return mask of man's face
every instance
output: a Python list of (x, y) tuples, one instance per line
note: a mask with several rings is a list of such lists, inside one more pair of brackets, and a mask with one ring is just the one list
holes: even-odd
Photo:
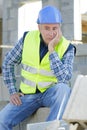
[(39, 24), (38, 27), (44, 41), (47, 45), (48, 45), (51, 40), (55, 37), (57, 33), (59, 33), (60, 28), (60, 24)]

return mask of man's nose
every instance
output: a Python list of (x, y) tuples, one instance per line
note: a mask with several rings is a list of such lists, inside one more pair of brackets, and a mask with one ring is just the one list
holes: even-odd
[(49, 33), (50, 36), (54, 36), (54, 31), (52, 30), (50, 30)]

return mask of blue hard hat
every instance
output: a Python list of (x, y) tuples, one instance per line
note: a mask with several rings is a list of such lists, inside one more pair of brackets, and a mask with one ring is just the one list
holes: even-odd
[(58, 23), (62, 23), (62, 21), (61, 14), (59, 10), (53, 6), (47, 6), (43, 8), (40, 10), (40, 11), (38, 15), (37, 24), (49, 24)]

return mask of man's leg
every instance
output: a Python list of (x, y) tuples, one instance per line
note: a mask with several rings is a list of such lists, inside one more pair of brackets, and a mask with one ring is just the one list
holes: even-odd
[(47, 119), (47, 121), (58, 119), (61, 120), (62, 118), (62, 116), (64, 112), (66, 105), (70, 95), (71, 89), (67, 86), (69, 85), (62, 83), (58, 83), (60, 84), (55, 84), (54, 86), (50, 88), (44, 93), (44, 97), (43, 102), (44, 106), (50, 107), (50, 111), (49, 115)]
[(26, 95), (22, 97), (21, 96), (22, 104), (23, 105), (17, 106), (10, 103), (4, 108), (0, 111), (0, 130), (12, 130), (13, 126), (17, 125), (18, 124), (22, 121), (28, 117), (35, 111), (39, 108), (39, 104), (40, 105), (37, 101), (39, 98), (39, 94), (36, 94), (32, 95)]

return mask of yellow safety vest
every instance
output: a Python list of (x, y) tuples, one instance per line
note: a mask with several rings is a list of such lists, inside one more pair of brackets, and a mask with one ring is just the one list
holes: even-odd
[[(47, 90), (47, 88), (51, 87), (53, 84), (58, 82), (57, 78), (55, 76), (50, 68), (49, 53), (48, 51), (45, 56), (43, 58), (41, 62), (40, 61), (40, 56), (39, 52), (40, 48), (40, 32), (38, 31), (32, 31), (28, 33), (27, 33), (24, 40), (24, 43), (22, 57), (22, 63), (21, 76), (22, 78), (20, 86), (20, 90), (25, 94), (35, 93), (36, 91), (36, 85), (37, 87), (40, 91), (41, 92), (43, 92)], [(69, 45), (69, 41), (68, 41), (63, 37), (62, 37), (59, 43), (55, 46), (55, 50), (58, 54), (58, 55), (61, 60), (63, 56)]]

